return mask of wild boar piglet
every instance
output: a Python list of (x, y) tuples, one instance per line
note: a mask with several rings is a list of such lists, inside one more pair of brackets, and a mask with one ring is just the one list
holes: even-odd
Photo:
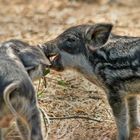
[(136, 96), (140, 94), (140, 37), (122, 36), (116, 35), (111, 33), (112, 29), (112, 24), (106, 23), (100, 23), (92, 25), (81, 25), (72, 27), (66, 30), (56, 38), (46, 43), (42, 44), (42, 48), (46, 56), (51, 62), (51, 68), (58, 71), (62, 71), (66, 69), (72, 69), (77, 71), (82, 74), (90, 81), (95, 84), (103, 88), (105, 91), (115, 119), (118, 131), (118, 140), (128, 140), (131, 136), (131, 130), (135, 128), (140, 125), (138, 108)]
[(42, 132), (41, 127), (40, 113), (38, 108), (35, 89), (34, 88), (31, 80), (23, 64), (19, 58), (11, 47), (5, 47), (5, 45), (1, 45), (0, 48), (0, 140), (3, 140), (4, 138), (3, 132), (3, 128), (6, 128), (10, 126), (10, 122), (14, 119), (16, 119), (17, 125), (23, 140), (43, 140)]

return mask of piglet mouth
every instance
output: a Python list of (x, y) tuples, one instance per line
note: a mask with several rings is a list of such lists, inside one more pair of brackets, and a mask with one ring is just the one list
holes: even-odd
[(60, 55), (58, 54), (50, 54), (52, 55), (48, 56), (49, 61), (52, 62), (53, 62), (59, 59)]

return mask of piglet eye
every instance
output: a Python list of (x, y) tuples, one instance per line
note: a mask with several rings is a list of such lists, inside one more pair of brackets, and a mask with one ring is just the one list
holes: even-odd
[(75, 42), (77, 40), (74, 38), (68, 38), (67, 41), (70, 42)]

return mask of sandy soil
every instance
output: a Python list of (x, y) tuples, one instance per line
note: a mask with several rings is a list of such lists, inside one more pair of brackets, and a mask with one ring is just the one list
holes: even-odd
[[(118, 0), (114, 3), (107, 3), (107, 0), (98, 0), (94, 1), (90, 0), (89, 1), (83, 0), (60, 0), (12, 0), (14, 1), (6, 0), (0, 0), (0, 38), (1, 42), (13, 38), (20, 39), (32, 44), (36, 44), (40, 43), (45, 42), (55, 37), (67, 28), (75, 25), (89, 23), (106, 22), (110, 22), (114, 24), (113, 32), (118, 34), (125, 35), (140, 36), (140, 0), (127, 0), (124, 2)], [(47, 83), (45, 88), (43, 85), (43, 79), (40, 86), (38, 82), (35, 83), (38, 93), (38, 97), (40, 106), (51, 118), (51, 122), (49, 126), (50, 130), (49, 133), (48, 140), (111, 140), (115, 139), (116, 133), (116, 127), (113, 118), (112, 113), (105, 96), (104, 92), (98, 87), (92, 84), (85, 79), (80, 75), (72, 71), (67, 71), (62, 73), (58, 73), (52, 70), (46, 77)], [(7, 140), (21, 140), (13, 125), (7, 134)], [(140, 139), (140, 130), (134, 130), (134, 140)], [(84, 118), (77, 118), (79, 116)], [(56, 117), (60, 117), (59, 119)]]

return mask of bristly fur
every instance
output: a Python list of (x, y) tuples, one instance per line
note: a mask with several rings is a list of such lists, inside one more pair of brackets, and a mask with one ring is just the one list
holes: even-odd
[(39, 46), (32, 46), (27, 43), (20, 40), (12, 39), (13, 40), (9, 40), (2, 43), (1, 46), (6, 48), (8, 48), (6, 49), (11, 48), (12, 52), (10, 53), (9, 51), (9, 54), (14, 55), (12, 56), (16, 55), (20, 60), (23, 64), (29, 75), (32, 80), (36, 80), (36, 79), (40, 78), (45, 75), (46, 68), (50, 66), (50, 62), (49, 61), (45, 56), (44, 52), (42, 50)]
[(31, 80), (24, 66), (19, 57), (15, 54), (13, 49), (9, 47), (5, 47), (5, 45), (1, 45), (0, 48), (0, 139), (3, 139), (2, 131), (4, 127), (9, 127), (11, 121), (15, 118), (17, 122), (17, 125), (22, 136), (23, 140), (42, 140), (43, 138), (41, 128), (41, 122), (39, 110), (37, 105), (36, 94), (36, 93)]
[(101, 23), (103, 24), (87, 25), (81, 25), (72, 27), (68, 29), (61, 34), (55, 39), (48, 42), (42, 45), (44, 52), (48, 58), (51, 58), (54, 53), (58, 57), (52, 60), (52, 68), (58, 71), (62, 71), (66, 69), (66, 68), (70, 69), (74, 69), (81, 73), (88, 79), (99, 86), (104, 87), (106, 94), (108, 98), (108, 101), (112, 109), (116, 122), (118, 130), (118, 140), (128, 140), (131, 136), (131, 130), (135, 128), (140, 125), (139, 119), (138, 117), (139, 115), (136, 95), (139, 95), (140, 89), (140, 38), (136, 37), (122, 36), (111, 34), (112, 24), (107, 24)]

